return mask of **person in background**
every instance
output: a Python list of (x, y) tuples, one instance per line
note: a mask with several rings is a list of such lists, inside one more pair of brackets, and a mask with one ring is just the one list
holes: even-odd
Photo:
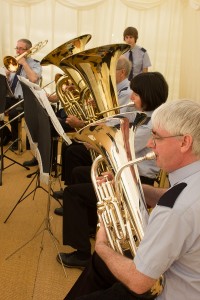
[[(164, 289), (160, 295), (151, 297), (151, 299), (162, 300), (180, 299), (185, 300), (191, 299), (198, 300), (200, 292), (200, 234), (199, 230), (200, 224), (200, 187), (199, 183), (200, 173), (200, 104), (189, 100), (177, 100), (163, 104), (155, 110), (152, 116), (152, 136), (149, 140), (147, 146), (155, 152), (157, 165), (168, 173), (171, 186), (161, 197), (150, 215), (148, 224), (141, 242), (133, 259), (124, 256), (109, 247), (104, 226), (102, 222), (96, 238), (95, 251), (89, 264), (65, 298), (67, 300), (75, 299), (84, 300), (114, 299), (119, 300), (124, 299), (131, 300), (148, 299), (144, 296), (154, 285), (160, 276), (164, 276)], [(152, 191), (157, 189), (151, 186)]]
[(131, 62), (132, 64), (132, 68), (129, 77), (130, 82), (132, 80), (131, 79), (137, 75), (137, 74), (145, 72), (148, 72), (148, 68), (151, 66), (151, 62), (148, 54), (146, 49), (137, 45), (138, 35), (138, 31), (136, 28), (132, 27), (128, 27), (124, 30), (123, 35), (124, 41), (131, 46), (131, 49), (124, 54), (124, 56), (128, 58)]
[[(39, 61), (37, 61), (34, 59), (25, 55), (18, 60), (19, 67), (17, 72), (11, 72), (8, 70), (6, 71), (6, 75), (12, 91), (14, 96), (15, 97), (7, 97), (6, 102), (6, 110), (12, 106), (17, 103), (21, 99), (23, 99), (23, 94), (21, 85), (18, 80), (17, 75), (19, 75), (28, 79), (32, 82), (38, 84), (42, 74), (42, 68)], [(17, 56), (21, 55), (29, 50), (32, 46), (31, 40), (26, 39), (18, 39), (17, 43), (15, 48)], [(12, 139), (13, 143), (12, 147), (13, 151), (18, 149), (18, 121), (17, 119), (10, 123), (11, 127)], [(18, 115), (18, 106), (9, 111), (9, 121)]]

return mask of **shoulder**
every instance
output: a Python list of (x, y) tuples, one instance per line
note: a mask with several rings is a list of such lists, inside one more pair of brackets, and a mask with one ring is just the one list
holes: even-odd
[(141, 46), (140, 50), (145, 53), (146, 52), (148, 51), (144, 48), (142, 47)]
[(167, 191), (159, 200), (157, 205), (162, 206), (168, 207), (172, 209), (178, 197), (182, 192), (187, 185), (187, 183), (183, 182), (174, 186)]
[(143, 54), (147, 52), (147, 50), (145, 48), (138, 45), (134, 45), (136, 46), (134, 47), (136, 51), (137, 49), (138, 52), (142, 52)]

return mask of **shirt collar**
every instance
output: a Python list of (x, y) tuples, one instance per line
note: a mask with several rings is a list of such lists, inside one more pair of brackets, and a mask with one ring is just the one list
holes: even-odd
[(188, 165), (174, 171), (170, 173), (169, 174), (169, 179), (171, 186), (172, 186), (180, 182), (184, 181), (184, 179), (198, 172), (200, 172), (200, 160), (197, 161), (192, 163)]

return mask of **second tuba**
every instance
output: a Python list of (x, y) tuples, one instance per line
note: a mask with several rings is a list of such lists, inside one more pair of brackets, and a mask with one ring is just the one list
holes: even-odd
[[(119, 106), (117, 93), (116, 86), (116, 68), (117, 62), (119, 58), (122, 54), (130, 49), (130, 45), (124, 44), (113, 44), (101, 46), (77, 53), (62, 60), (60, 64), (61, 68), (66, 73), (73, 72), (74, 69), (80, 74), (88, 86), (92, 96), (93, 102), (93, 106), (95, 111), (93, 115), (87, 120), (89, 124), (96, 119), (96, 120), (119, 113)], [(86, 100), (86, 106), (87, 104), (87, 98)]]

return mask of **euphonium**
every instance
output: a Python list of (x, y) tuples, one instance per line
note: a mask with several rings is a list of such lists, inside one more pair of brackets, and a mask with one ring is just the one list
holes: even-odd
[(38, 43), (29, 49), (27, 51), (16, 57), (9, 56), (3, 57), (5, 58), (3, 60), (5, 68), (11, 72), (16, 72), (18, 70), (19, 66), (18, 62), (19, 60), (20, 59), (25, 56), (28, 57), (34, 54), (44, 47), (47, 44), (48, 40), (43, 41), (39, 42)]
[[(148, 212), (144, 197), (139, 175), (137, 167), (137, 163), (146, 159), (154, 159), (156, 154), (150, 153), (144, 157), (136, 159), (134, 148), (134, 138), (136, 128), (145, 121), (146, 117), (145, 113), (131, 112), (103, 119), (85, 127), (77, 133), (77, 139), (91, 144), (100, 155), (93, 162), (91, 174), (92, 180), (97, 196), (97, 211), (99, 218), (104, 224), (110, 246), (116, 251), (122, 254), (134, 257), (144, 234), (148, 219)], [(102, 183), (97, 180), (99, 163), (105, 162), (112, 172), (115, 179), (113, 184), (108, 180)], [(146, 297), (157, 296), (162, 292), (164, 284), (164, 279), (162, 275), (154, 286), (146, 293), (142, 296)]]

